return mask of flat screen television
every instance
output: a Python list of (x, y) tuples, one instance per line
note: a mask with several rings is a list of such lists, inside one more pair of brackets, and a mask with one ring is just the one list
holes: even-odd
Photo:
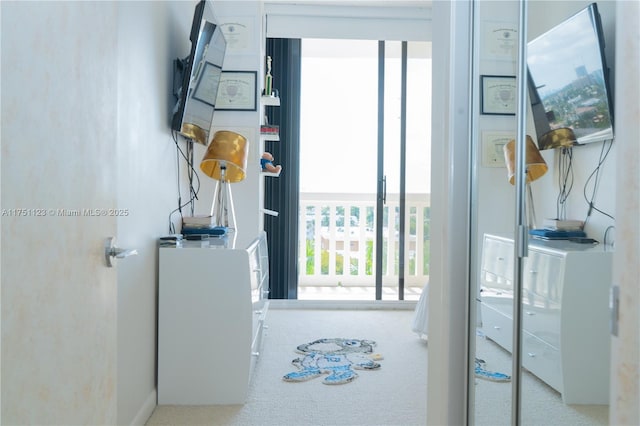
[(596, 2), (588, 6), (527, 44), (528, 87), (534, 121), (540, 149), (554, 148), (551, 146), (544, 146), (544, 141), (551, 140), (543, 136), (556, 129), (571, 128), (576, 138), (572, 145), (579, 145), (613, 139), (613, 114), (609, 75), (604, 53), (605, 46), (601, 21)]
[(226, 51), (226, 41), (220, 27), (214, 23), (212, 7), (208, 1), (202, 0), (196, 5), (190, 34), (191, 48), (189, 56), (183, 59), (179, 59), (174, 62), (174, 93), (178, 99), (174, 109), (171, 126), (173, 130), (179, 133), (188, 139), (204, 145), (208, 145), (210, 128), (212, 123), (219, 83)]

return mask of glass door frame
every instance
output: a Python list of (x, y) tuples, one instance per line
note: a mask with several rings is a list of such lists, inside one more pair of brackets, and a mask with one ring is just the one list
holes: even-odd
[[(383, 243), (384, 207), (386, 203), (387, 187), (385, 168), (385, 81), (385, 66), (386, 52), (385, 45), (388, 41), (380, 40), (378, 44), (378, 112), (377, 179), (375, 238), (375, 274), (376, 300), (382, 300), (383, 274)], [(398, 255), (398, 300), (404, 300), (405, 269), (406, 207), (406, 159), (407, 95), (408, 41), (401, 41), (400, 117), (399, 154), (400, 160), (399, 175), (399, 212)], [(392, 236), (391, 223), (387, 223), (388, 231), (387, 250), (391, 250)]]

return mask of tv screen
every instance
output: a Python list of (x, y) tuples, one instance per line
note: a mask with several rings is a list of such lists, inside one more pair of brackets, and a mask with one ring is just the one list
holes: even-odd
[(209, 134), (215, 108), (215, 103), (226, 50), (226, 41), (221, 30), (213, 21), (213, 13), (210, 5), (206, 0), (202, 0), (196, 5), (190, 34), (191, 46), (190, 54), (187, 58), (176, 61), (175, 71), (179, 86), (176, 92), (177, 100), (172, 120), (172, 129), (178, 132), (188, 139), (207, 146), (209, 139)]
[[(600, 17), (596, 3), (592, 4), (540, 36), (529, 42), (527, 46), (527, 59), (529, 92), (535, 126), (539, 144), (545, 134), (555, 129), (571, 128), (576, 137), (575, 145), (613, 139), (613, 116), (609, 78), (609, 71), (606, 65), (604, 53), (604, 41)], [(540, 146), (541, 150), (550, 146)]]

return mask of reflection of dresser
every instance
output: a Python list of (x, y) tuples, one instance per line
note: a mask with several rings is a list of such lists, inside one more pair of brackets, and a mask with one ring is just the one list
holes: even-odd
[[(530, 239), (528, 257), (523, 261), (522, 317), (522, 365), (562, 394), (563, 401), (568, 404), (608, 404), (609, 398), (609, 290), (612, 278), (612, 251), (606, 251), (602, 245), (595, 246), (570, 242), (565, 240), (545, 241)], [(512, 349), (514, 249), (513, 239), (486, 234), (484, 238), (481, 268), (481, 309), (484, 334), (510, 352)]]
[(262, 332), (268, 306), (268, 260), (266, 234), (262, 232), (247, 248), (237, 249), (214, 245), (202, 247), (201, 242), (185, 242), (182, 247), (161, 247), (159, 255), (158, 346), (158, 404), (196, 405), (235, 404), (245, 403), (253, 367), (260, 350)]

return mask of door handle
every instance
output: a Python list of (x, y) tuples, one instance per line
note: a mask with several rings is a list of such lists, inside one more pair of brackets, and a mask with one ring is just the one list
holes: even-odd
[(115, 264), (115, 258), (120, 259), (128, 257), (132, 255), (137, 255), (138, 253), (136, 249), (126, 249), (118, 248), (115, 244), (115, 237), (110, 237), (105, 240), (105, 262), (108, 267), (113, 267)]
[(387, 186), (387, 184), (386, 175), (384, 175), (382, 180), (383, 186), (383, 191), (382, 198), (383, 204), (386, 204)]

